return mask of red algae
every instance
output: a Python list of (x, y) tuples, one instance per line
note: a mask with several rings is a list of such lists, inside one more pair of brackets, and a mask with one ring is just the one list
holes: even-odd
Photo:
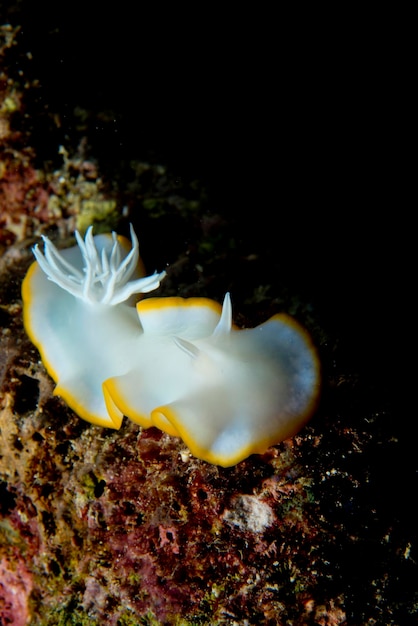
[(24, 557), (16, 552), (10, 555), (10, 560), (4, 557), (0, 558), (0, 622), (3, 624), (10, 624), (14, 626), (25, 626), (30, 623), (31, 617), (29, 610), (29, 600), (33, 585), (32, 576), (25, 564)]

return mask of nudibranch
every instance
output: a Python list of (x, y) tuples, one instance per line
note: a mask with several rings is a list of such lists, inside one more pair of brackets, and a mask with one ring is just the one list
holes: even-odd
[(84, 240), (76, 233), (78, 246), (60, 252), (44, 237), (44, 253), (35, 247), (36, 262), (31, 266), (23, 284), (24, 324), (30, 338), (40, 351), (44, 363), (57, 384), (56, 391), (81, 417), (98, 425), (119, 428), (124, 415), (145, 428), (155, 426), (167, 433), (181, 438), (194, 456), (225, 467), (233, 465), (254, 453), (262, 453), (269, 447), (295, 434), (312, 415), (319, 395), (320, 379), (318, 356), (307, 332), (290, 316), (279, 314), (254, 329), (239, 330), (233, 325), (231, 299), (227, 293), (222, 306), (207, 298), (153, 297), (142, 299), (133, 307), (133, 294), (149, 292), (159, 286), (165, 272), (141, 279), (137, 266), (139, 256), (137, 239), (131, 229), (132, 249), (128, 252), (126, 243), (114, 234), (94, 236), (90, 228)]

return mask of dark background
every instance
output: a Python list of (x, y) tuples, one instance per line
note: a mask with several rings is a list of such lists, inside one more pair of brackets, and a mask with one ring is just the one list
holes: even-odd
[(398, 140), (403, 128), (399, 104), (403, 87), (393, 39), (367, 15), (352, 30), (350, 16), (321, 24), (321, 16), (292, 16), (282, 16), (242, 9), (232, 14), (213, 9), (183, 12), (163, 6), (146, 7), (143, 3), (120, 3), (109, 8), (93, 3), (20, 3), (0, 3), (2, 21), (20, 25), (19, 48), (28, 51), (27, 58), (17, 60), (16, 73), (40, 82), (25, 119), (40, 167), (53, 166), (60, 145), (76, 150), (82, 137), (87, 137), (90, 154), (99, 162), (99, 171), (111, 180), (132, 157), (165, 164), (179, 177), (199, 178), (208, 190), (210, 210), (232, 223), (244, 251), (262, 253), (274, 272), (277, 268), (314, 308), (326, 332), (346, 345), (346, 358), (378, 387), (378, 392), (399, 400), (399, 333), (404, 329), (405, 275), (408, 264), (404, 259), (411, 222), (402, 194), (404, 186), (399, 171)]

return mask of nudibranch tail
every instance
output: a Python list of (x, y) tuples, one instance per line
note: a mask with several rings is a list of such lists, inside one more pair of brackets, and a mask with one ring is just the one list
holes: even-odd
[(128, 240), (115, 234), (93, 236), (91, 227), (87, 232), (84, 240), (76, 233), (77, 246), (59, 251), (48, 238), (44, 237), (44, 253), (37, 246), (34, 250), (36, 262), (32, 264), (23, 282), (22, 289), (24, 320), (25, 329), (33, 342), (38, 348), (47, 370), (57, 384), (56, 391), (78, 415), (92, 423), (113, 428), (120, 428), (123, 415), (102, 390), (104, 381), (112, 376), (124, 373), (130, 369), (129, 358), (135, 345), (142, 333), (136, 311), (131, 301), (133, 294), (157, 288), (166, 272), (142, 278), (143, 270), (139, 256), (138, 241), (131, 227), (131, 246)]

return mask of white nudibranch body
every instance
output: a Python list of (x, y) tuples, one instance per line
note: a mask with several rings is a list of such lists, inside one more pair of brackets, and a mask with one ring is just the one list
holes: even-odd
[(23, 282), (24, 322), (27, 333), (40, 352), (46, 368), (57, 384), (55, 390), (80, 417), (101, 426), (119, 428), (124, 415), (146, 428), (156, 426), (171, 435), (181, 437), (195, 456), (217, 465), (230, 466), (295, 434), (311, 416), (318, 400), (320, 381), (318, 357), (307, 333), (291, 318), (285, 315), (277, 315), (255, 329), (239, 330), (232, 325), (232, 309), (229, 294), (225, 296), (223, 306), (205, 298), (150, 298), (141, 300), (134, 306), (134, 295), (157, 289), (166, 272), (144, 277), (135, 233), (131, 227), (132, 246), (116, 234), (94, 236), (90, 227), (84, 239), (76, 232), (77, 246), (60, 252), (45, 236), (43, 254), (36, 245), (34, 252), (36, 258)]
[(124, 237), (117, 237), (116, 233), (94, 236), (90, 227), (84, 241), (76, 231), (77, 246), (58, 251), (49, 239), (44, 237), (44, 253), (36, 246), (34, 250), (36, 262), (31, 265), (22, 285), (24, 325), (29, 336), (40, 352), (45, 366), (57, 385), (54, 393), (63, 397), (69, 406), (81, 417), (101, 426), (119, 428), (124, 415), (114, 407), (110, 416), (102, 389), (102, 384), (108, 377), (124, 373), (128, 366), (128, 359), (132, 352), (132, 345), (141, 334), (132, 298), (133, 294), (144, 293), (157, 288), (164, 276), (165, 272), (141, 278), (143, 271), (139, 256), (138, 240), (131, 227), (132, 248)]

